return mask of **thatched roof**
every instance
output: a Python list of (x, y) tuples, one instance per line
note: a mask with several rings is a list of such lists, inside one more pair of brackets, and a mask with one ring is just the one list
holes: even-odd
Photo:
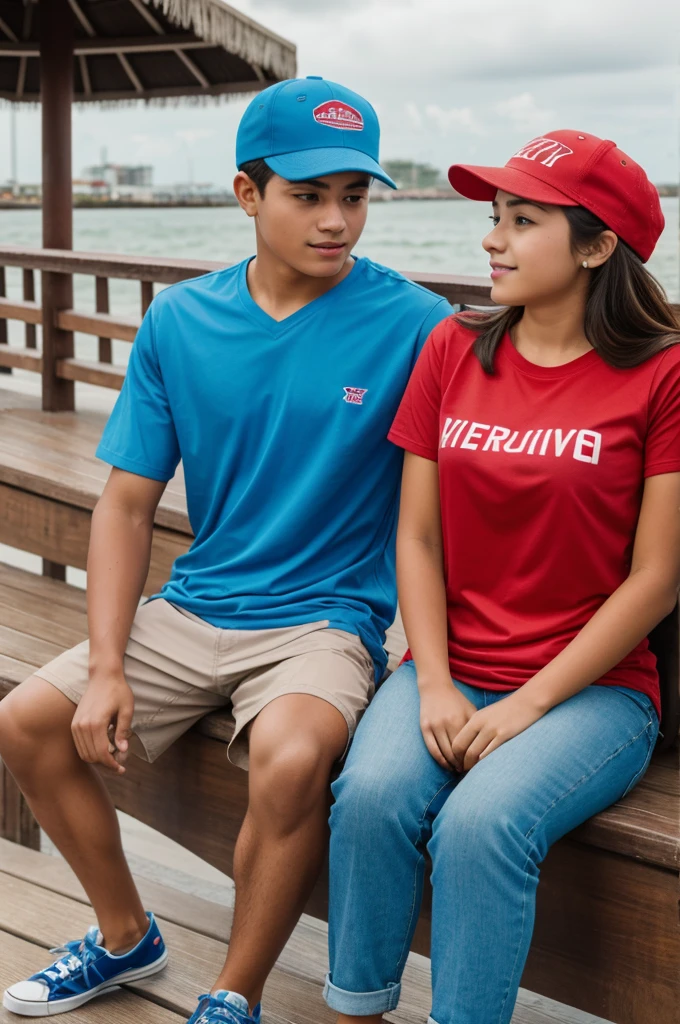
[[(75, 19), (75, 103), (116, 103), (128, 100), (163, 102), (190, 97), (220, 97), (256, 90), (296, 74), (296, 47), (219, 0), (68, 0)], [(39, 7), (36, 0), (0, 0), (0, 101), (35, 103), (40, 102), (39, 35)]]

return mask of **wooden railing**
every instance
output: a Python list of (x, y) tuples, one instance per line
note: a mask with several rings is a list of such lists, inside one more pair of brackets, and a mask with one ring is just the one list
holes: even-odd
[[(0, 368), (19, 368), (42, 374), (43, 409), (54, 411), (75, 409), (74, 382), (78, 381), (120, 390), (125, 376), (125, 366), (113, 364), (112, 340), (133, 341), (142, 318), (154, 297), (154, 284), (168, 285), (216, 270), (225, 265), (209, 261), (154, 258), (103, 253), (11, 247), (0, 249)], [(490, 303), (490, 285), (486, 278), (406, 272), (406, 276), (448, 299), (453, 304), (485, 305)], [(59, 306), (58, 296), (64, 293), (63, 282), (75, 274), (94, 277), (95, 312), (85, 312)], [(110, 308), (109, 282), (111, 278), (138, 281), (140, 286), (139, 319), (113, 314)], [(98, 338), (97, 360), (93, 361), (75, 357), (74, 338), (75, 331)], [(23, 297), (7, 298), (5, 267), (22, 268)], [(8, 346), (7, 320), (22, 321), (25, 326), (24, 346)], [(42, 273), (42, 301), (36, 302), (35, 271)], [(42, 347), (38, 347), (36, 328), (42, 324)]]

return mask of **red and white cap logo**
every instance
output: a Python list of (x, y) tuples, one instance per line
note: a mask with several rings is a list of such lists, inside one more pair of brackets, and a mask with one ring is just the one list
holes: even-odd
[(538, 162), (551, 169), (559, 159), (574, 154), (574, 150), (564, 143), (545, 137), (540, 137), (528, 143), (514, 155), (513, 159), (523, 159)]
[(363, 130), (364, 126), (363, 118), (360, 112), (347, 104), (334, 100), (329, 100), (313, 109), (313, 116), (315, 121), (329, 127), (342, 130), (359, 131)]

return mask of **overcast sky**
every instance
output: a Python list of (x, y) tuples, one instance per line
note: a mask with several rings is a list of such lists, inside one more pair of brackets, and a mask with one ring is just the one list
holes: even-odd
[[(676, 0), (514, 0), (233, 0), (233, 6), (298, 44), (298, 74), (320, 74), (357, 90), (373, 102), (381, 118), (383, 158), (414, 158), (444, 169), (453, 161), (503, 163), (525, 141), (556, 128), (581, 129), (612, 139), (643, 164), (655, 182), (678, 181), (680, 66), (680, 3)], [(166, 108), (79, 109), (74, 116), (74, 175), (98, 160), (103, 146), (112, 162), (155, 164), (157, 183), (188, 179), (229, 186), (233, 177), (235, 127), (248, 100), (241, 98), (218, 106)], [(40, 129), (38, 112), (22, 110), (18, 116), (19, 177), (26, 182), (40, 179)], [(0, 178), (10, 175), (8, 149), (0, 145)], [(0, 138), (9, 139), (9, 114), (0, 110)]]

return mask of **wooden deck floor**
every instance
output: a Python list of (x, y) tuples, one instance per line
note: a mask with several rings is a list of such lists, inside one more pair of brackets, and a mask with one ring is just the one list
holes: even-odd
[[(231, 922), (229, 909), (144, 879), (137, 879), (144, 902), (157, 913), (171, 955), (167, 969), (155, 978), (117, 990), (60, 1019), (78, 1024), (181, 1024), (194, 1011), (197, 996), (211, 985), (223, 963)], [(0, 990), (54, 960), (49, 948), (84, 933), (94, 920), (83, 892), (69, 868), (60, 859), (36, 853), (0, 839)], [(326, 969), (326, 925), (305, 916), (294, 933), (270, 979), (265, 994), (263, 1024), (333, 1024), (335, 1016), (322, 1001), (322, 984)], [(403, 995), (399, 1009), (385, 1018), (393, 1024), (424, 1024), (428, 1016), (430, 992), (429, 963), (425, 958), (411, 955), (405, 974)], [(522, 991), (512, 1024), (585, 1024), (596, 1019)], [(0, 1024), (14, 1024), (19, 1018), (0, 1007)]]

